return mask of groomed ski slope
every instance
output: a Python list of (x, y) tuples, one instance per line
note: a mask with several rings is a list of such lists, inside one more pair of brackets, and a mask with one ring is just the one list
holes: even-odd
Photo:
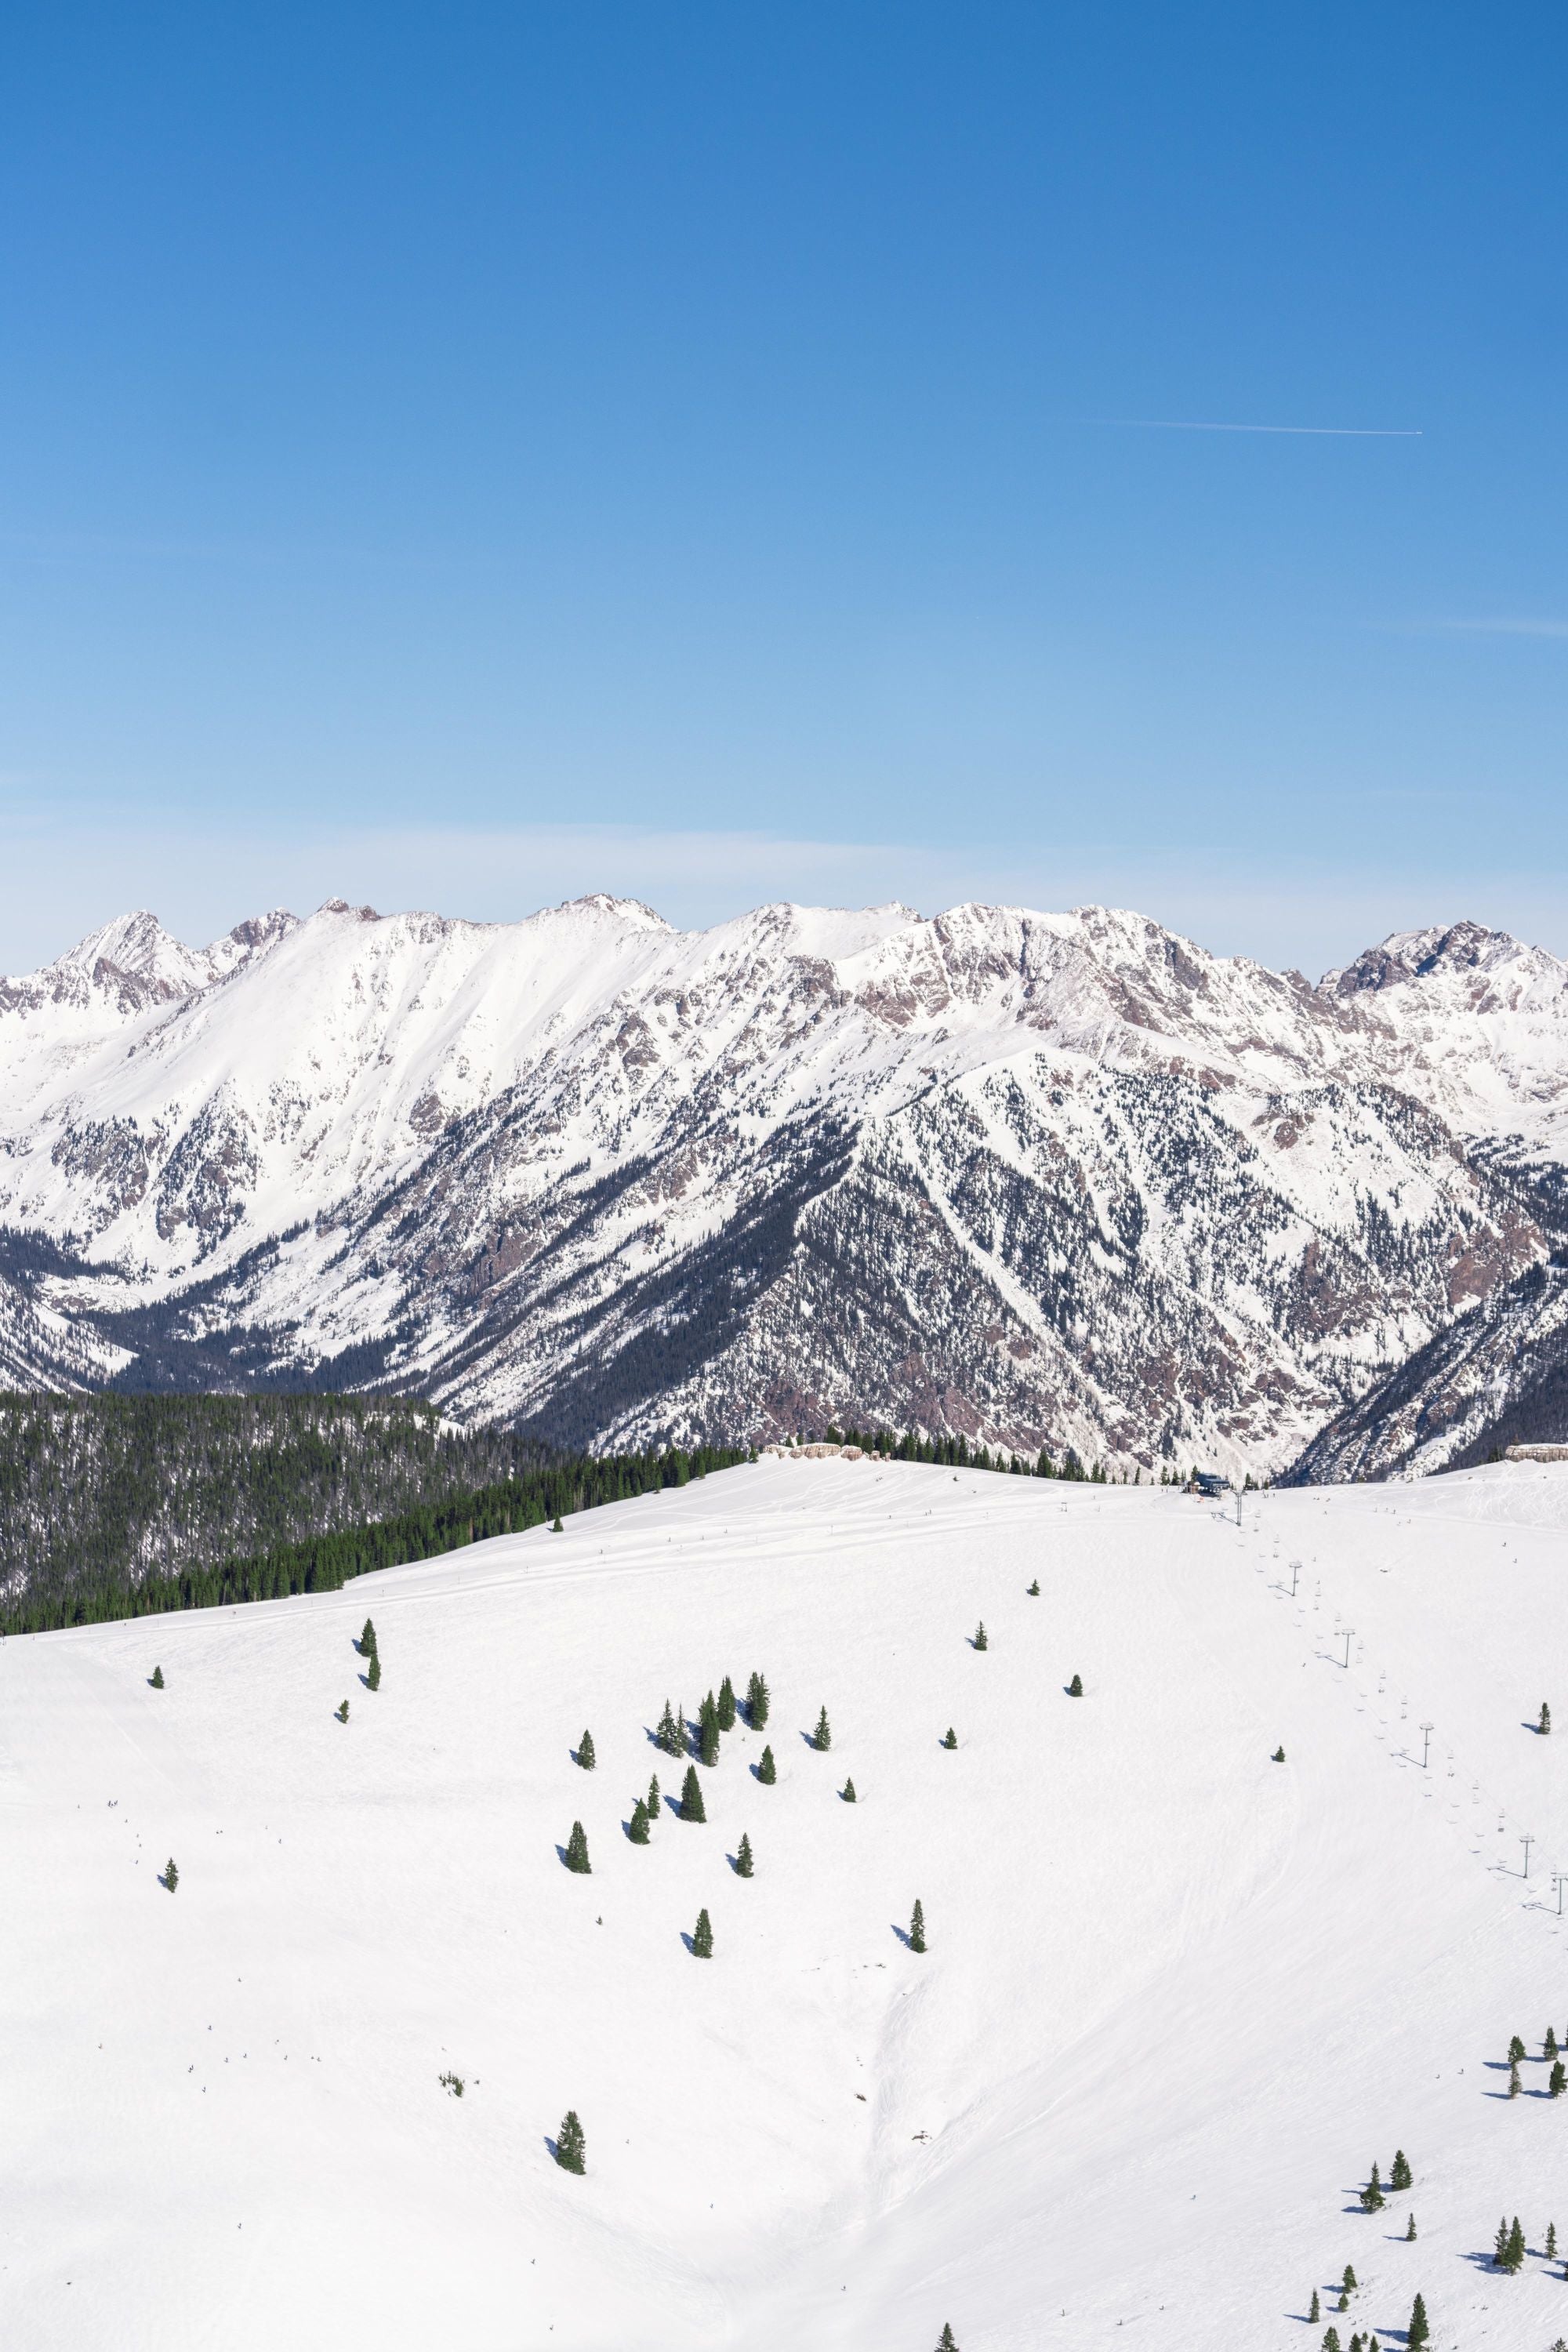
[[(929, 2352), (948, 2320), (963, 2352), (1319, 2346), (1328, 2322), (1398, 2345), (1419, 2287), (1439, 2347), (1545, 2348), (1568, 2329), (1568, 2284), (1533, 2254), (1516, 2280), (1485, 2266), (1500, 2212), (1568, 2234), (1568, 2113), (1534, 2055), (1507, 2099), (1508, 2036), (1568, 2035), (1568, 1937), (1550, 1874), (1568, 1863), (1568, 1474), (1513, 1465), (1405, 1487), (1272, 1494), (1235, 1524), (1187, 1497), (889, 1465), (768, 1462), (311, 1598), (8, 1642), (0, 1652), (4, 2142), (0, 2340), (38, 2352), (675, 2352), (676, 2347)], [(751, 1777), (763, 1738), (738, 1728), (706, 1774), (707, 1826), (665, 1815), (642, 1851), (620, 1829), (653, 1769), (672, 1793), (683, 1771), (649, 1744), (661, 1705), (766, 1674), (778, 1785)], [(1367, 2218), (1354, 2192), (1399, 2146), (1416, 2184)], [(545, 2144), (571, 2106), (587, 2133), (587, 2177), (557, 2170)], [(352, 1643), (372, 1613), (384, 1675), (373, 1696)], [(569, 1875), (556, 1853), (581, 1818), (594, 1874)], [(703, 1963), (682, 1942), (706, 1905), (717, 1948)], [(920, 1895), (931, 1949), (918, 1958), (899, 1937)], [(1332, 2310), (1347, 2260), (1363, 2284), (1349, 2315)], [(757, 1855), (749, 1884), (728, 1866), (743, 1829)], [(1529, 1730), (1543, 1696), (1562, 1707), (1554, 1738)], [(832, 1751), (805, 1742), (826, 1703)], [(598, 1769), (571, 1761), (588, 1726)]]

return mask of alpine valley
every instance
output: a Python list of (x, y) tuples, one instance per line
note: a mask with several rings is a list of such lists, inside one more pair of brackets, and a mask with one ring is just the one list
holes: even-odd
[(0, 1381), (21, 1389), (392, 1390), (429, 1398), (455, 1423), (499, 1422), (545, 1443), (596, 1450), (884, 1424), (1143, 1473), (1196, 1460), (1257, 1476), (1385, 1476), (1482, 1459), (1499, 1435), (1555, 1436), (1568, 1421), (1568, 965), (1473, 923), (1394, 937), (1318, 982), (1213, 955), (1131, 912), (959, 907), (928, 920), (898, 905), (849, 913), (772, 905), (704, 932), (676, 931), (643, 905), (595, 896), (504, 926), (328, 904), (306, 921), (275, 911), (194, 952), (135, 913), (0, 992)]

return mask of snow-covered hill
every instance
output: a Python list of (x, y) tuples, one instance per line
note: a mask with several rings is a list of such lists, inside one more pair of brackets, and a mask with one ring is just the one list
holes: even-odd
[(772, 906), (704, 933), (676, 933), (641, 905), (592, 898), (503, 927), (330, 905), (302, 924), (275, 913), (197, 954), (130, 917), (39, 974), (0, 985), (0, 1222), (70, 1240), (96, 1270), (35, 1282), (32, 1304), (82, 1327), (84, 1347), (124, 1349), (150, 1384), (211, 1384), (216, 1364), (418, 1386), (458, 1417), (509, 1417), (559, 1441), (606, 1444), (879, 1421), (1144, 1465), (1205, 1454), (1238, 1470), (1283, 1467), (1321, 1425), (1465, 1310), (1545, 1257), (1566, 1224), (1557, 1165), (1568, 1130), (1568, 968), (1474, 925), (1395, 938), (1320, 985), (1205, 952), (1131, 913), (960, 908), (928, 921), (898, 906), (852, 913)]
[[(1568, 2101), (1549, 2100), (1540, 2037), (1568, 2033), (1554, 1872), (1568, 1867), (1568, 1746), (1531, 1728), (1568, 1642), (1561, 1570), (1568, 1472), (1507, 1467), (1396, 1489), (1290, 1490), (1249, 1504), (1246, 1528), (1169, 1490), (1093, 1489), (895, 1465), (769, 1461), (310, 1599), (8, 1641), (0, 1651), (0, 1786), (9, 1888), (0, 1916), (0, 2060), (7, 2087), (0, 2334), (35, 2352), (464, 2347), (462, 2351), (931, 2351), (945, 2320), (963, 2352), (1209, 2352), (1214, 2345), (1319, 2345), (1328, 2320), (1395, 2345), (1421, 2291), (1439, 2351), (1542, 2352), (1564, 2328), (1563, 2262), (1507, 2279), (1484, 2266), (1500, 2213), (1568, 2231)], [(664, 1816), (643, 1850), (623, 1834), (633, 1797), (681, 1773), (649, 1743), (661, 1705), (760, 1669), (770, 1682), (776, 1786), (752, 1777), (764, 1737), (737, 1727), (704, 1780), (707, 1824)], [(1367, 2216), (1356, 2190), (1401, 2147), (1415, 2186)], [(558, 2171), (545, 2145), (571, 2107), (587, 2132), (587, 2175)], [(384, 1672), (373, 1696), (352, 1643), (370, 1612)], [(556, 1855), (580, 1818), (594, 1870), (574, 1877)], [(1518, 2032), (1532, 2052), (1510, 2101), (1505, 2052)], [(715, 1930), (711, 1961), (685, 1946), (701, 1907)], [(1332, 2309), (1346, 2263), (1362, 2282), (1347, 2318)], [(749, 1883), (730, 1867), (743, 1831), (757, 1857)], [(919, 1896), (930, 1950), (901, 1939)], [(826, 1705), (833, 1747), (807, 1744)], [(571, 1760), (587, 1727), (597, 1769)]]

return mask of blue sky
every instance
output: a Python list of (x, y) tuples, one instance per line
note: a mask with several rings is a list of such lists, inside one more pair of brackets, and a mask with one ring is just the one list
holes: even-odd
[(496, 917), (603, 886), (702, 921), (770, 897), (1130, 902), (1219, 948), (1315, 969), (1394, 927), (1470, 912), (1568, 950), (1563, 88), (1568, 21), (1549, 6), (1386, 5), (710, 5), (79, 6), (20, 0), (0, 37), (0, 969), (20, 970), (131, 902), (206, 934), (271, 899), (305, 907), (330, 894)]

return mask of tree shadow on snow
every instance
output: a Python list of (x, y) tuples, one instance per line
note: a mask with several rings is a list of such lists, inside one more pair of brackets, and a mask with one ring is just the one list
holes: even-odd
[(559, 2143), (556, 2138), (546, 2134), (543, 2137), (543, 2143), (552, 2160), (559, 2163)]
[(889, 1924), (892, 1932), (899, 1942), (907, 1948), (912, 1949), (911, 1939), (908, 1930), (895, 1922)]

